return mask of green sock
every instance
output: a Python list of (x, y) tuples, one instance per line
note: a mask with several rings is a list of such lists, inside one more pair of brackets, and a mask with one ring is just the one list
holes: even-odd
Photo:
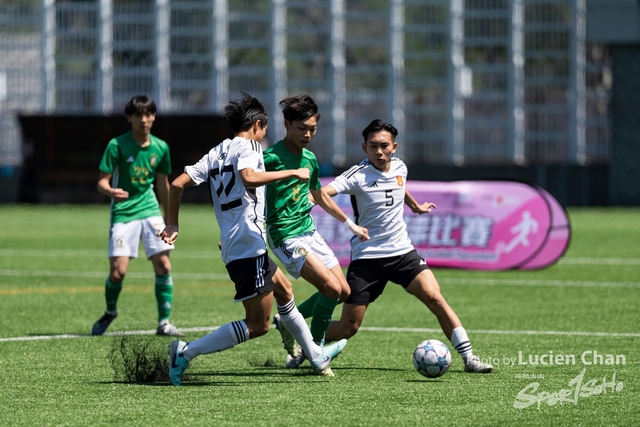
[(313, 314), (313, 309), (316, 303), (317, 298), (321, 295), (319, 292), (317, 292), (311, 296), (306, 300), (299, 305), (298, 309), (304, 318), (310, 318)]
[(105, 293), (106, 307), (107, 305), (106, 311), (113, 312), (117, 311), (117, 302), (118, 298), (123, 286), (123, 282), (117, 283), (113, 283), (108, 276), (105, 283)]
[(313, 315), (310, 328), (311, 333), (314, 341), (318, 343), (322, 342), (324, 340), (325, 334), (329, 327), (334, 309), (337, 305), (339, 300), (331, 299), (322, 295), (319, 295), (313, 309)]
[(173, 282), (171, 274), (166, 274), (168, 275), (156, 276), (155, 283), (155, 293), (158, 309), (158, 318), (159, 322), (169, 319), (172, 305)]

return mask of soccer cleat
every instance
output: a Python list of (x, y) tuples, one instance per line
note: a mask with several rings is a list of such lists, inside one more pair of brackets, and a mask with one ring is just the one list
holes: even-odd
[(162, 324), (158, 326), (156, 333), (156, 335), (161, 336), (167, 336), (182, 337), (185, 335), (180, 332), (177, 329), (173, 324), (167, 322)]
[(190, 362), (185, 359), (183, 355), (183, 351), (187, 344), (185, 341), (175, 340), (169, 344), (169, 356), (170, 360), (169, 369), (169, 375), (171, 383), (175, 386), (181, 385), (181, 376), (189, 365)]
[(105, 312), (103, 316), (95, 322), (93, 326), (91, 331), (92, 335), (102, 335), (115, 318), (118, 316), (118, 312), (116, 310), (115, 314), (110, 314)]
[(306, 356), (299, 345), (297, 345), (294, 351), (295, 355), (287, 354), (286, 361), (286, 368), (296, 369), (306, 360)]
[(292, 335), (286, 328), (280, 318), (280, 314), (275, 314), (273, 319), (273, 323), (275, 327), (280, 333), (282, 338), (282, 342), (287, 353), (291, 356), (295, 358), (298, 354), (296, 352), (297, 348), (294, 337)]
[(493, 366), (489, 364), (481, 362), (480, 358), (477, 356), (472, 356), (471, 358), (466, 360), (464, 370), (464, 372), (481, 373), (491, 373), (493, 370)]
[(328, 368), (331, 361), (337, 357), (342, 351), (345, 347), (347, 343), (347, 339), (343, 339), (331, 344), (323, 347), (323, 354), (318, 358), (310, 361), (312, 368), (316, 374), (320, 374)]
[(318, 372), (314, 372), (316, 375), (330, 377), (334, 377), (336, 376), (333, 372), (331, 368), (332, 367), (328, 367), (322, 371)]

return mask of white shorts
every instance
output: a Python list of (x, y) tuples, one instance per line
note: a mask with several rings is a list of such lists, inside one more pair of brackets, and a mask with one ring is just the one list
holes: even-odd
[(138, 252), (139, 241), (142, 241), (148, 259), (154, 255), (166, 251), (174, 249), (174, 245), (166, 244), (158, 235), (165, 227), (164, 219), (159, 216), (155, 216), (144, 219), (135, 220), (125, 223), (116, 223), (112, 225), (109, 238), (109, 258), (124, 256), (133, 258), (137, 258)]
[(297, 279), (301, 276), (301, 270), (309, 253), (315, 253), (329, 270), (339, 264), (338, 260), (331, 249), (317, 231), (313, 231), (285, 240), (278, 248), (273, 248), (273, 252), (284, 266), (289, 274)]

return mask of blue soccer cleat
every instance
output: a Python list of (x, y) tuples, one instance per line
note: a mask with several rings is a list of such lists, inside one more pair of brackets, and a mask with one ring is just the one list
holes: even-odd
[(345, 347), (347, 343), (347, 339), (342, 339), (338, 341), (327, 346), (323, 346), (323, 354), (318, 358), (310, 361), (312, 368), (315, 373), (322, 375), (333, 376), (332, 373), (330, 374), (325, 373), (329, 367), (330, 362), (338, 356), (342, 351)]
[(173, 385), (178, 386), (181, 384), (181, 377), (183, 373), (189, 365), (189, 361), (184, 358), (183, 352), (188, 343), (178, 340), (171, 341), (169, 348), (169, 355), (170, 361), (169, 372), (170, 380)]

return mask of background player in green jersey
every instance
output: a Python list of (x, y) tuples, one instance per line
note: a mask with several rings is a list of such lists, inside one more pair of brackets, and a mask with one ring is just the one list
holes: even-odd
[(155, 292), (158, 309), (157, 335), (183, 336), (169, 321), (172, 304), (173, 285), (169, 252), (174, 247), (158, 237), (165, 227), (165, 222), (153, 190), (155, 181), (158, 196), (166, 214), (169, 187), (168, 176), (171, 172), (169, 148), (166, 142), (155, 137), (150, 132), (155, 119), (156, 105), (151, 98), (143, 95), (132, 98), (125, 107), (125, 114), (132, 130), (111, 140), (106, 149), (99, 167), (100, 171), (97, 187), (99, 192), (111, 198), (111, 227), (109, 237), (109, 275), (105, 284), (106, 312), (92, 327), (92, 335), (101, 335), (118, 315), (117, 304), (130, 259), (138, 257), (138, 243), (142, 241), (148, 259), (152, 262), (155, 274)]
[[(334, 254), (316, 230), (315, 222), (310, 214), (313, 205), (308, 201), (310, 191), (318, 205), (339, 221), (345, 223), (351, 232), (363, 240), (368, 238), (367, 230), (353, 223), (321, 188), (318, 163), (314, 154), (306, 148), (315, 134), (320, 115), (316, 104), (309, 95), (299, 95), (283, 99), (280, 103), (283, 113), (286, 136), (263, 153), (266, 171), (278, 171), (303, 167), (310, 169), (310, 178), (306, 183), (293, 179), (285, 179), (269, 184), (266, 191), (267, 233), (270, 247), (291, 275), (295, 278), (302, 277), (317, 288), (319, 292), (300, 305), (299, 310), (305, 318), (313, 316), (310, 329), (315, 342), (322, 343), (336, 305), (348, 297), (350, 291), (342, 270)], [(305, 356), (294, 346), (286, 344), (291, 341), (276, 315), (274, 322), (281, 333), (287, 350), (287, 365), (296, 368)]]

